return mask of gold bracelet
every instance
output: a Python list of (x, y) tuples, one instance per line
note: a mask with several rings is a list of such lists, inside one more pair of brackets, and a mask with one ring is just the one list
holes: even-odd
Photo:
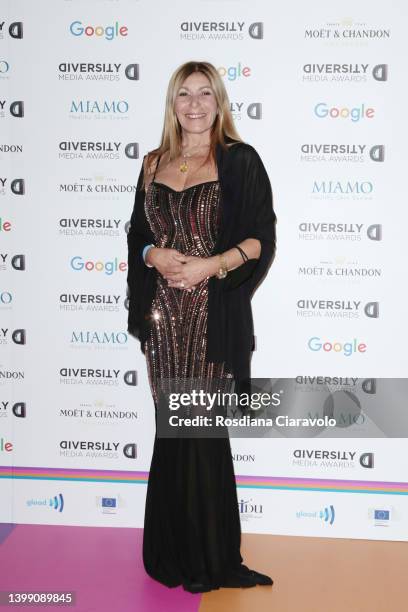
[(220, 265), (217, 275), (216, 273), (217, 278), (221, 279), (226, 277), (228, 272), (228, 269), (226, 260), (223, 254), (219, 254), (220, 261)]

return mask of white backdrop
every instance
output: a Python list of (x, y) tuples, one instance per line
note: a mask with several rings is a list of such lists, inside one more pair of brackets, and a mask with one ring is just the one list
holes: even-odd
[[(208, 1), (139, 1), (16, 0), (2, 3), (0, 21), (0, 481), (2, 522), (141, 527), (154, 431), (154, 410), (147, 379), (146, 364), (137, 341), (126, 333), (126, 236), (141, 159), (160, 139), (167, 81), (178, 64), (191, 59), (212, 61), (224, 78), (239, 134), (259, 151), (271, 179), (278, 222), (278, 255), (267, 277), (253, 298), (256, 347), (252, 364), (252, 377), (405, 377), (407, 372), (405, 291), (406, 57), (406, 4), (343, 1), (338, 13), (324, 2)], [(378, 425), (361, 416), (336, 439), (324, 430), (312, 438), (232, 439), (243, 531), (264, 533), (400, 540), (407, 539), (408, 467), (405, 438), (387, 439)], [(355, 340), (365, 349), (349, 354), (340, 347)], [(371, 467), (363, 466), (359, 456), (371, 452)], [(373, 438), (362, 436), (367, 426)]]

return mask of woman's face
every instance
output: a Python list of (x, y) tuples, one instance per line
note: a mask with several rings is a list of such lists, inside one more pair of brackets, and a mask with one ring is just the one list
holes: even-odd
[(217, 111), (217, 104), (214, 92), (207, 77), (202, 72), (195, 72), (185, 79), (178, 91), (176, 95), (175, 104), (175, 111), (178, 119), (184, 131), (197, 134), (202, 133), (210, 129), (215, 119)]

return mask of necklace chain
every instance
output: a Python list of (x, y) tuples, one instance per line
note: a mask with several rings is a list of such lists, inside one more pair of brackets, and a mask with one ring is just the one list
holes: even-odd
[[(186, 152), (182, 153), (183, 160), (179, 167), (181, 172), (185, 173), (188, 169), (188, 165), (187, 158), (192, 157), (192, 155)], [(192, 151), (195, 148), (199, 148), (208, 147), (211, 145), (207, 144), (209, 145), (200, 145), (196, 147), (193, 147)]]

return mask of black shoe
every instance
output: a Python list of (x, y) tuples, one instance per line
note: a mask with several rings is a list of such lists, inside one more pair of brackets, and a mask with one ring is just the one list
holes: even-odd
[(231, 570), (226, 577), (220, 586), (227, 588), (248, 588), (256, 586), (257, 582), (255, 581), (254, 577), (249, 574), (242, 573), (236, 570)]
[(240, 576), (246, 576), (252, 578), (255, 582), (255, 584), (264, 585), (273, 585), (273, 580), (269, 576), (258, 572), (254, 570), (250, 570), (246, 565), (241, 564), (236, 571)]

